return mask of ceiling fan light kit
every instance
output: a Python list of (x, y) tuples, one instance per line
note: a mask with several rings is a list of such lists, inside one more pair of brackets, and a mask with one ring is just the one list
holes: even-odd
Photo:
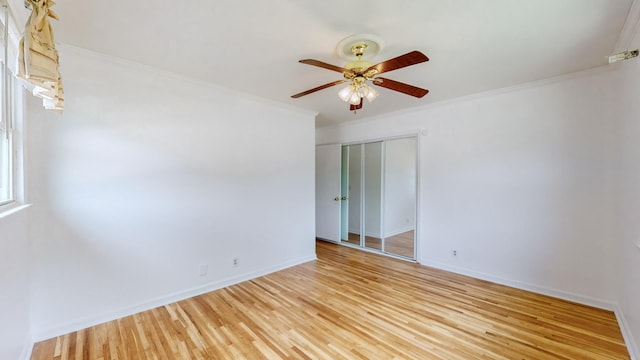
[(366, 84), (363, 78), (357, 78), (352, 81), (353, 82), (344, 88), (339, 91), (338, 95), (344, 102), (348, 102), (352, 105), (359, 105), (362, 98), (366, 98), (371, 103), (379, 94), (376, 90)]
[(336, 49), (340, 57), (347, 59), (354, 57), (357, 59), (348, 63), (343, 67), (328, 64), (318, 60), (311, 59), (299, 60), (300, 63), (311, 65), (342, 73), (344, 80), (336, 81), (290, 96), (294, 99), (336, 85), (349, 82), (347, 86), (339, 91), (338, 95), (340, 99), (350, 104), (350, 110), (354, 112), (362, 107), (364, 98), (371, 102), (380, 94), (366, 82), (419, 98), (427, 94), (428, 90), (392, 80), (376, 77), (376, 75), (427, 61), (428, 57), (417, 50), (374, 65), (365, 59), (376, 56), (382, 47), (382, 41), (375, 35), (363, 34), (351, 36), (340, 41)]

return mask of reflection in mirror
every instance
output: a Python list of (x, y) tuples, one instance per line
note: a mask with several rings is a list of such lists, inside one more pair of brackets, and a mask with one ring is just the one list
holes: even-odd
[(409, 258), (415, 258), (415, 237), (416, 193), (416, 163), (417, 149), (416, 138), (404, 138), (385, 141), (384, 180), (384, 251), (393, 254)]
[(361, 171), (362, 145), (355, 145), (343, 146), (343, 170), (342, 175), (343, 189), (342, 196), (347, 198), (342, 200), (343, 206), (343, 221), (342, 225), (345, 235), (341, 239), (345, 242), (360, 246), (361, 244), (361, 195)]
[(382, 206), (382, 164), (383, 142), (365, 143), (364, 158), (364, 162), (365, 166), (364, 171), (364, 217), (365, 239), (365, 247), (378, 250), (382, 250)]
[(360, 144), (342, 146), (341, 211), (341, 241), (348, 244), (415, 260), (416, 255), (415, 242), (417, 178), (417, 137), (411, 137)]

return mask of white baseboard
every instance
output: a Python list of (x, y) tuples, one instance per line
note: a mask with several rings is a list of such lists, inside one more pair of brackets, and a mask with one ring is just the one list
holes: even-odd
[(520, 289), (558, 298), (611, 311), (615, 311), (615, 304), (611, 302), (561, 290), (553, 289), (523, 282), (501, 278), (495, 276), (445, 264), (436, 262), (432, 262), (428, 261), (420, 263), (424, 265), (483, 280)]
[(640, 356), (637, 345), (633, 337), (627, 322), (622, 311), (617, 304), (609, 301), (594, 298), (560, 290), (543, 287), (523, 282), (505, 279), (482, 273), (441, 263), (427, 261), (420, 263), (423, 265), (483, 280), (524, 290), (533, 292), (598, 308), (613, 311), (616, 317), (627, 348), (632, 360), (640, 360)]
[(52, 328), (34, 331), (31, 335), (33, 343), (49, 339), (117, 319), (186, 299), (256, 278), (262, 276), (317, 259), (315, 255), (289, 261), (270, 267), (216, 281), (203, 285), (165, 295), (148, 301), (117, 310), (108, 312), (98, 315), (72, 321)]
[(626, 319), (622, 310), (619, 305), (615, 305), (614, 313), (615, 313), (618, 322), (626, 345), (630, 355), (631, 360), (640, 360), (640, 351), (637, 344), (634, 339), (632, 335), (631, 330)]

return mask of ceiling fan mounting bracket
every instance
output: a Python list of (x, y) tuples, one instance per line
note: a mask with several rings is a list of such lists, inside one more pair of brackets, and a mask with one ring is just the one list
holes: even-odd
[[(382, 50), (383, 44), (382, 39), (376, 35), (368, 34), (355, 34), (344, 39), (339, 42), (336, 48), (336, 51), (339, 57), (345, 60), (352, 61), (354, 56), (358, 57), (359, 60), (366, 60), (374, 57)], [(361, 53), (360, 57), (357, 56)]]
[(354, 44), (351, 49), (352, 54), (358, 58), (359, 60), (365, 54), (368, 46), (366, 43), (356, 43), (358, 44)]

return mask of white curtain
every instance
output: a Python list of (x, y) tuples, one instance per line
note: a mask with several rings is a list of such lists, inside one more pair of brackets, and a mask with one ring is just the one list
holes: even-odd
[(25, 5), (29, 5), (32, 11), (25, 27), (24, 35), (19, 45), (18, 76), (24, 79), (34, 86), (33, 94), (43, 99), (44, 108), (61, 113), (64, 107), (64, 98), (62, 81), (59, 69), (59, 57), (55, 45), (52, 28), (49, 22), (49, 17), (58, 20), (57, 15), (49, 9), (56, 4), (50, 0), (25, 0)]

